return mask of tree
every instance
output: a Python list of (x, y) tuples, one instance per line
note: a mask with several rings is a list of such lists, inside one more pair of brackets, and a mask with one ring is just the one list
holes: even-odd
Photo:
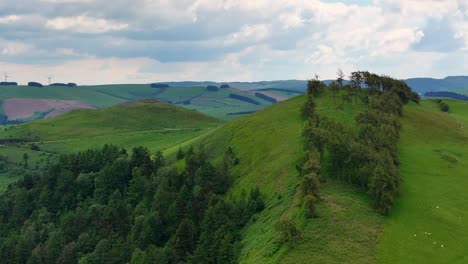
[(155, 172), (156, 172), (161, 168), (166, 165), (166, 162), (164, 157), (162, 151), (157, 151), (154, 158), (153, 164), (153, 168)]
[(186, 261), (188, 256), (192, 253), (195, 248), (195, 229), (192, 222), (190, 220), (184, 219), (180, 224), (177, 230), (175, 237), (175, 243), (174, 247), (176, 259), (178, 259), (181, 261)]
[(318, 79), (320, 78), (316, 75), (314, 79), (308, 81), (307, 87), (307, 91), (309, 95), (313, 95), (311, 96), (316, 97), (321, 93), (322, 93), (325, 87), (325, 84)]
[(276, 229), (280, 232), (281, 236), (281, 238), (284, 242), (288, 242), (294, 248), (297, 244), (302, 238), (302, 234), (297, 228), (293, 220), (289, 219), (284, 219), (279, 221), (276, 225)]
[(315, 104), (313, 96), (309, 94), (307, 97), (306, 101), (301, 110), (301, 116), (306, 119), (313, 118), (314, 116), (316, 104)]
[(23, 167), (27, 169), (29, 166), (28, 164), (29, 156), (27, 153), (24, 153), (23, 156)]
[(176, 159), (178, 160), (182, 160), (185, 156), (185, 154), (180, 146), (176, 155)]
[(304, 197), (304, 206), (307, 219), (308, 218), (312, 218), (317, 216), (315, 203), (316, 205), (317, 199), (312, 195), (308, 195)]

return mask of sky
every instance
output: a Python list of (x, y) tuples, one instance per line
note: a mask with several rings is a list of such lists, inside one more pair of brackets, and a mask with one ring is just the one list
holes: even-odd
[(47, 82), (47, 76), (54, 75), (53, 82), (75, 82), (79, 84), (140, 83), (189, 80), (198, 81), (246, 81), (300, 79), (308, 79), (317, 74), (324, 79), (335, 78), (338, 67), (348, 74), (356, 70), (366, 70), (399, 78), (420, 77), (440, 78), (455, 75), (468, 75), (468, 0), (352, 0), (344, 1), (322, 0), (61, 0), (0, 0), (0, 71), (12, 76), (7, 80), (22, 83), (30, 81)]

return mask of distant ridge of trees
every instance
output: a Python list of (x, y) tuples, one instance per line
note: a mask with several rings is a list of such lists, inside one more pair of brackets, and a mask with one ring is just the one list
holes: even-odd
[(269, 102), (273, 103), (273, 104), (278, 102), (278, 100), (272, 97), (266, 95), (262, 93), (257, 93), (259, 92), (255, 93), (255, 96)]
[(151, 86), (149, 87), (156, 88), (167, 88), (171, 87), (167, 84), (161, 83), (153, 83), (149, 85)]
[(231, 98), (235, 99), (248, 103), (256, 105), (260, 105), (260, 103), (259, 102), (252, 99), (248, 97), (236, 94), (231, 93), (229, 96)]
[(0, 82), (0, 86), (16, 86), (19, 84), (16, 82)]
[(468, 96), (452, 92), (444, 91), (440, 91), (442, 92), (428, 92), (423, 95), (426, 97), (442, 97), (455, 99), (457, 100), (468, 101)]

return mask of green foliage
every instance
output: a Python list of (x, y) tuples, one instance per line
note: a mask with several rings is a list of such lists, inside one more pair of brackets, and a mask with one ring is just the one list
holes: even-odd
[[(254, 214), (262, 211), (265, 206), (259, 188), (251, 189), (250, 196), (238, 199), (222, 197), (228, 190), (230, 181), (224, 178), (231, 174), (222, 172), (230, 168), (218, 168), (212, 165), (202, 150), (188, 149), (184, 160), (186, 165), (181, 171), (174, 170), (174, 164), (166, 161), (161, 152), (156, 153), (153, 160), (148, 149), (136, 146), (128, 156), (127, 151), (107, 145), (100, 149), (61, 156), (57, 162), (37, 175), (24, 174), (22, 179), (8, 188), (0, 197), (3, 202), (0, 209), (0, 255), (5, 258), (5, 263), (152, 263), (156, 261), (160, 263), (236, 263), (239, 252), (239, 240), (242, 229)], [(232, 148), (228, 153), (233, 154)]]
[[(327, 158), (330, 163), (330, 170), (335, 172), (342, 180), (359, 185), (362, 189), (366, 190), (374, 197), (377, 210), (386, 215), (394, 203), (395, 199), (399, 192), (400, 184), (399, 165), (396, 146), (399, 139), (399, 131), (401, 127), (398, 118), (403, 114), (403, 105), (411, 100), (418, 102), (418, 98), (404, 82), (385, 76), (380, 76), (366, 72), (352, 72), (350, 79), (350, 85), (341, 86), (335, 81), (329, 87), (332, 91), (338, 87), (342, 87), (346, 90), (343, 96), (345, 102), (352, 104), (352, 97), (357, 98), (361, 93), (362, 85), (368, 87), (368, 109), (356, 116), (358, 131), (357, 135), (352, 131), (346, 130), (343, 126), (336, 122), (320, 116), (316, 113), (310, 114), (304, 129), (305, 149), (319, 152), (321, 157), (327, 152)], [(314, 209), (312, 203), (319, 198), (314, 196), (318, 191), (318, 187), (316, 174), (312, 173), (305, 176), (301, 185), (303, 195), (307, 198), (305, 208), (309, 208), (309, 216), (314, 216)], [(313, 99), (310, 93), (304, 107), (312, 103)], [(309, 157), (308, 164), (314, 164)], [(314, 191), (307, 192), (308, 188)]]
[(448, 104), (440, 99), (436, 100), (437, 104), (438, 103), (440, 110), (440, 111), (444, 112), (448, 112), (450, 108)]
[(279, 221), (276, 225), (277, 230), (280, 232), (282, 240), (289, 243), (291, 247), (295, 247), (300, 240), (302, 239), (302, 235), (301, 233), (296, 226), (293, 220), (289, 219), (284, 219)]

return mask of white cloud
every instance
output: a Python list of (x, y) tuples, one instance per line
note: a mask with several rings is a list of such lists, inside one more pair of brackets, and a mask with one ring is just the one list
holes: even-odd
[(0, 38), (0, 50), (2, 55), (7, 56), (11, 56), (23, 54), (31, 50), (32, 49), (31, 45), (26, 44), (21, 42), (16, 42), (1, 40)]
[(85, 15), (73, 17), (61, 17), (52, 19), (47, 21), (46, 24), (47, 27), (56, 30), (71, 30), (76, 32), (85, 33), (101, 33), (109, 31), (115, 31), (122, 30), (128, 28), (128, 24), (124, 23), (116, 22), (97, 18), (89, 17)]
[(21, 19), (20, 18), (20, 17), (16, 15), (10, 15), (6, 16), (0, 17), (0, 24), (8, 24), (13, 23)]
[[(15, 9), (18, 13), (0, 16), (0, 35), (11, 43), (0, 43), (0, 52), (11, 56), (18, 55), (22, 62), (33, 63), (28, 61), (28, 53), (33, 60), (39, 57), (53, 56), (53, 62), (76, 72), (74, 63), (86, 69), (79, 69), (84, 75), (97, 77), (96, 82), (102, 80), (99, 75), (90, 71), (102, 72), (108, 82), (143, 81), (148, 82), (155, 78), (164, 80), (201, 79), (247, 79), (310, 78), (315, 72), (326, 78), (334, 77), (336, 68), (340, 67), (347, 71), (362, 69), (385, 73), (401, 78), (420, 75), (429, 76), (440, 76), (468, 72), (467, 63), (460, 63), (450, 67), (437, 67), (458, 56), (463, 59), (468, 51), (468, 0), (375, 0), (374, 4), (364, 6), (324, 2), (317, 0), (298, 1), (282, 0), (134, 0), (130, 6), (127, 0), (115, 0), (111, 3), (106, 0), (30, 0), (44, 5), (30, 10), (20, 6)], [(444, 23), (449, 32), (440, 40), (432, 35), (431, 26)], [(433, 40), (457, 43), (437, 50), (426, 43)], [(74, 33), (93, 33), (95, 42), (103, 45), (92, 45), (89, 39)], [(30, 44), (17, 43), (20, 38), (28, 38)], [(97, 69), (93, 63), (109, 66)], [(89, 80), (80, 75), (78, 82)], [(113, 69), (117, 74), (112, 74), (106, 69)], [(427, 45), (418, 50), (416, 45)]]
[(267, 24), (259, 24), (257, 25), (247, 25), (243, 27), (242, 28), (239, 32), (234, 33), (228, 36), (225, 41), (225, 44), (228, 45), (243, 43), (248, 43), (252, 44), (266, 39), (266, 38), (270, 36), (270, 30)]

